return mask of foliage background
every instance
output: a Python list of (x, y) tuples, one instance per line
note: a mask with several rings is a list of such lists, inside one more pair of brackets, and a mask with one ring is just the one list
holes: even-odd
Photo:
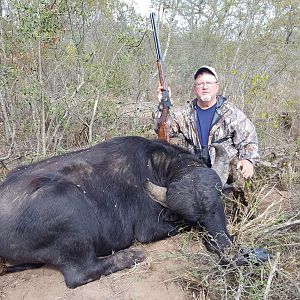
[[(136, 14), (134, 2), (103, 0), (0, 0), (0, 177), (15, 166), (80, 147), (84, 147), (117, 135), (141, 135), (155, 138), (152, 128), (151, 112), (157, 106), (156, 91), (158, 83), (155, 54), (149, 18)], [(263, 193), (266, 184), (292, 193), (299, 189), (299, 141), (300, 23), (300, 2), (296, 0), (152, 0), (151, 8), (158, 16), (160, 36), (168, 82), (172, 89), (174, 106), (181, 105), (192, 98), (193, 73), (203, 64), (214, 66), (220, 75), (222, 93), (244, 111), (256, 126), (259, 136), (262, 165), (258, 173), (261, 187), (258, 191)], [(291, 252), (299, 258), (299, 246)], [(299, 279), (299, 271), (295, 276)]]
[[(148, 16), (142, 17), (135, 12), (133, 3), (126, 4), (121, 1), (45, 0), (41, 1), (27, 0), (1, 0), (0, 43), (0, 97), (1, 109), (0, 120), (1, 160), (6, 164), (15, 158), (44, 156), (76, 147), (85, 146), (115, 135), (136, 134), (151, 136), (151, 111), (156, 105), (156, 89), (158, 81), (156, 74), (155, 54)], [(191, 98), (192, 75), (200, 65), (207, 64), (215, 66), (221, 77), (222, 92), (245, 111), (258, 128), (262, 149), (277, 144), (274, 134), (280, 125), (282, 112), (288, 113), (292, 123), (296, 119), (299, 108), (299, 78), (300, 4), (297, 0), (279, 1), (231, 1), (210, 0), (206, 1), (152, 1), (152, 10), (158, 15), (162, 47), (165, 54), (165, 66), (169, 84), (172, 88), (174, 105), (182, 104)], [(291, 136), (284, 133), (283, 140)]]

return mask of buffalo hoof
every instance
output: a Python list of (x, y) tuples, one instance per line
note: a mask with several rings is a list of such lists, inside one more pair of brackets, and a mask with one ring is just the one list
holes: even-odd
[(7, 273), (7, 266), (3, 264), (0, 264), (0, 276), (1, 276)]
[(132, 266), (145, 260), (146, 258), (146, 254), (143, 250), (136, 248), (131, 248), (123, 250), (122, 249), (122, 253), (125, 254), (121, 257), (123, 257), (124, 268), (128, 267), (127, 268)]
[(7, 273), (7, 266), (5, 265), (5, 261), (4, 259), (0, 257), (0, 276), (1, 276)]

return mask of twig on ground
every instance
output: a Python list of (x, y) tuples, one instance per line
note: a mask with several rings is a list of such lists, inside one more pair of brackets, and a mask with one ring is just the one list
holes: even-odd
[(277, 266), (279, 261), (280, 256), (280, 252), (277, 252), (275, 258), (274, 262), (270, 271), (270, 273), (268, 278), (267, 285), (265, 290), (264, 297), (263, 299), (266, 300), (268, 299), (268, 296), (270, 291), (272, 280), (277, 270)]
[(238, 269), (239, 273), (239, 284), (238, 289), (235, 296), (235, 300), (239, 300), (241, 296), (243, 290), (244, 284), (244, 278), (242, 272), (239, 270)]

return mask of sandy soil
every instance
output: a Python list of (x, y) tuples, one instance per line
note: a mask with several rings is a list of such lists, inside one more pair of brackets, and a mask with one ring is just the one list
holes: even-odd
[(148, 255), (146, 261), (132, 268), (103, 277), (98, 280), (72, 290), (66, 287), (62, 274), (54, 268), (48, 266), (35, 270), (29, 270), (13, 274), (7, 274), (0, 277), (0, 299), (15, 300), (21, 299), (28, 300), (53, 300), (57, 299), (80, 300), (89, 300), (100, 299), (107, 300), (111, 299), (120, 300), (126, 299), (135, 300), (179, 300), (192, 299), (190, 295), (176, 281), (177, 274), (180, 267), (186, 263), (179, 251), (180, 235), (172, 238), (147, 245), (143, 245), (137, 246), (144, 248)]

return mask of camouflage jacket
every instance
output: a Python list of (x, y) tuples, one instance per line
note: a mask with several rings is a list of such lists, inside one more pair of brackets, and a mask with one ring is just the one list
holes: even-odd
[[(228, 153), (230, 160), (234, 159), (236, 157), (239, 159), (246, 159), (250, 161), (254, 164), (259, 161), (258, 146), (258, 140), (255, 127), (243, 112), (225, 98), (221, 96), (218, 96), (216, 110), (214, 114), (208, 140), (208, 146), (215, 142), (221, 143)], [(195, 146), (198, 146), (201, 150), (201, 141), (200, 143), (197, 127), (197, 115), (195, 107), (196, 103), (196, 98), (187, 107), (171, 111), (168, 121), (170, 128), (170, 137), (180, 137), (182, 141), (181, 145), (186, 147), (193, 152), (195, 152)], [(157, 124), (160, 113), (157, 109), (154, 114), (155, 128), (157, 128)], [(211, 146), (209, 152), (212, 164), (214, 161), (214, 148)]]

